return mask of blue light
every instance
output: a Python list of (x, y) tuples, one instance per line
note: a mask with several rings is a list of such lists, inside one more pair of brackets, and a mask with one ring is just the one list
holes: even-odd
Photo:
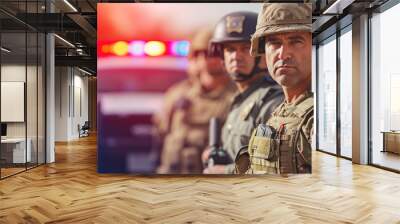
[(171, 50), (173, 55), (180, 56), (187, 56), (189, 52), (189, 41), (174, 41), (176, 42), (172, 42)]

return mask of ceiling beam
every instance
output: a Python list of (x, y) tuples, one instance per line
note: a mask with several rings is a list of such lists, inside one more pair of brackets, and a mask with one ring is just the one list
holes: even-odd
[[(88, 56), (55, 56), (55, 65), (58, 66), (79, 66), (92, 68), (96, 68), (97, 64), (97, 60), (96, 57)], [(91, 70), (95, 70), (97, 69), (93, 69)]]

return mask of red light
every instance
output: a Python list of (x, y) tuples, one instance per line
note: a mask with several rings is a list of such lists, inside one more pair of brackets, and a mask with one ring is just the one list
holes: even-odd
[(103, 45), (101, 48), (102, 53), (106, 54), (111, 52), (109, 51), (111, 50), (109, 45)]

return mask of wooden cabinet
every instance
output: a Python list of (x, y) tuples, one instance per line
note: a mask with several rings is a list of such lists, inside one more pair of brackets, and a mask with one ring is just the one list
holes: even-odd
[(396, 131), (398, 132), (382, 132), (383, 134), (383, 152), (390, 152), (400, 154), (400, 132)]

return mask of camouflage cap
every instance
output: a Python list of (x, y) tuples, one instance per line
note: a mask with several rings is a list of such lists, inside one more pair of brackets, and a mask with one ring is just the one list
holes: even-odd
[(196, 32), (191, 40), (189, 51), (189, 58), (194, 56), (195, 52), (198, 51), (207, 51), (208, 49), (209, 42), (213, 34), (212, 29), (208, 27), (202, 27)]
[(253, 56), (258, 56), (264, 54), (264, 44), (260, 39), (268, 35), (273, 34), (281, 33), (302, 31), (311, 32), (312, 22), (312, 5), (309, 3), (265, 3), (262, 7), (262, 9), (258, 16), (256, 30), (251, 39), (251, 47), (250, 54)]

